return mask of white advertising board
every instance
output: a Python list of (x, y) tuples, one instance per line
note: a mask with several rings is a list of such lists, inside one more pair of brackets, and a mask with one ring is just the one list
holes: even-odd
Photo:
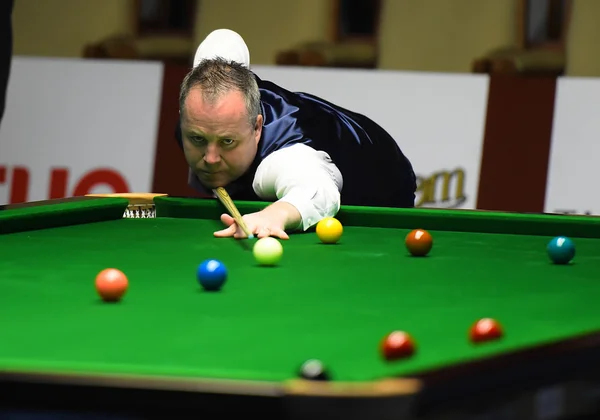
[(600, 166), (598, 162), (600, 155), (600, 79), (592, 78), (577, 78), (563, 77), (558, 80), (555, 101), (555, 107), (544, 211), (549, 213), (600, 214), (600, 197), (596, 184), (600, 178)]
[(160, 63), (14, 57), (8, 86), (6, 110), (0, 129), (0, 205), (15, 202), (44, 200), (95, 192), (150, 191), (153, 174), (163, 74), (163, 67)]

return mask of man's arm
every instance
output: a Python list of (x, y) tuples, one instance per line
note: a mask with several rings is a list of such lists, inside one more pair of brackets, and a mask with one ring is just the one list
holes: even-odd
[[(275, 201), (261, 211), (243, 216), (251, 232), (258, 237), (274, 236), (284, 239), (289, 239), (287, 231), (300, 229), (305, 230), (317, 223), (323, 218), (337, 214), (341, 202), (340, 193), (343, 183), (342, 175), (327, 154), (302, 144), (297, 144), (277, 151), (266, 157), (257, 169), (253, 184), (254, 191), (261, 199)], [(221, 220), (228, 227), (214, 234), (218, 237), (244, 237), (231, 216), (223, 213)]]
[(296, 144), (277, 151), (266, 157), (257, 170), (253, 183), (253, 187), (258, 196), (264, 199), (278, 200), (262, 211), (277, 218), (276, 213), (285, 219), (285, 229), (300, 229), (305, 230), (314, 225), (323, 218), (336, 215), (339, 210), (341, 199), (340, 194), (343, 184), (343, 179), (339, 170), (325, 152), (319, 151), (303, 144)]

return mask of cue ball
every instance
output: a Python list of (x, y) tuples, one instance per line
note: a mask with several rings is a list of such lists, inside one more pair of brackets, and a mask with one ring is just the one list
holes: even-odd
[(121, 299), (127, 290), (128, 288), (128, 279), (122, 271), (114, 268), (107, 268), (98, 273), (95, 280), (95, 287), (97, 292), (104, 301), (109, 302), (115, 302)]
[(559, 236), (554, 238), (548, 243), (547, 247), (547, 251), (550, 258), (555, 264), (567, 264), (574, 258), (575, 254), (575, 246), (572, 240), (563, 236)]
[(501, 327), (499, 323), (495, 320), (490, 318), (483, 318), (474, 323), (471, 327), (469, 331), (469, 335), (470, 339), (473, 343), (477, 343), (499, 339), (503, 336), (503, 332)]
[(283, 252), (283, 247), (280, 242), (280, 241), (273, 237), (265, 237), (257, 240), (253, 247), (253, 254), (255, 259), (260, 265), (267, 266), (272, 266), (277, 264), (281, 260)]
[(403, 331), (393, 331), (382, 339), (380, 343), (380, 351), (383, 358), (389, 361), (397, 360), (403, 358), (408, 357), (413, 355), (415, 351), (415, 344), (413, 338), (407, 333)]
[(426, 230), (422, 229), (415, 229), (408, 233), (405, 239), (405, 244), (409, 252), (414, 256), (424, 256), (428, 254), (432, 248), (433, 243), (432, 236)]
[(300, 369), (300, 375), (303, 379), (319, 381), (329, 381), (330, 377), (323, 363), (319, 360), (314, 359), (310, 359), (303, 363)]
[(327, 244), (332, 244), (337, 243), (340, 239), (343, 233), (343, 227), (341, 223), (336, 218), (328, 217), (321, 220), (317, 223), (316, 229), (316, 233), (321, 242)]
[(214, 259), (209, 259), (204, 261), (198, 266), (197, 273), (197, 280), (204, 289), (208, 291), (216, 291), (221, 289), (227, 278), (227, 269), (223, 263)]

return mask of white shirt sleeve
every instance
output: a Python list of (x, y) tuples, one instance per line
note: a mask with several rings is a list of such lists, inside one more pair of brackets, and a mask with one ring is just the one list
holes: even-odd
[(253, 182), (253, 188), (255, 192), (261, 199), (278, 201), (290, 203), (298, 210), (302, 218), (302, 227), (304, 231), (317, 223), (323, 218), (335, 216), (340, 208), (343, 179), (341, 173), (328, 154), (314, 149), (304, 144), (295, 144), (274, 152), (267, 156), (258, 167)]

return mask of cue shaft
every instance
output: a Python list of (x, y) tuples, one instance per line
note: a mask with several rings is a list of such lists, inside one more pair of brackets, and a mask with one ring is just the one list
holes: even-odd
[(227, 209), (238, 225), (244, 232), (249, 238), (253, 238), (253, 236), (242, 217), (239, 211), (233, 202), (233, 201), (227, 192), (222, 186), (212, 190)]

